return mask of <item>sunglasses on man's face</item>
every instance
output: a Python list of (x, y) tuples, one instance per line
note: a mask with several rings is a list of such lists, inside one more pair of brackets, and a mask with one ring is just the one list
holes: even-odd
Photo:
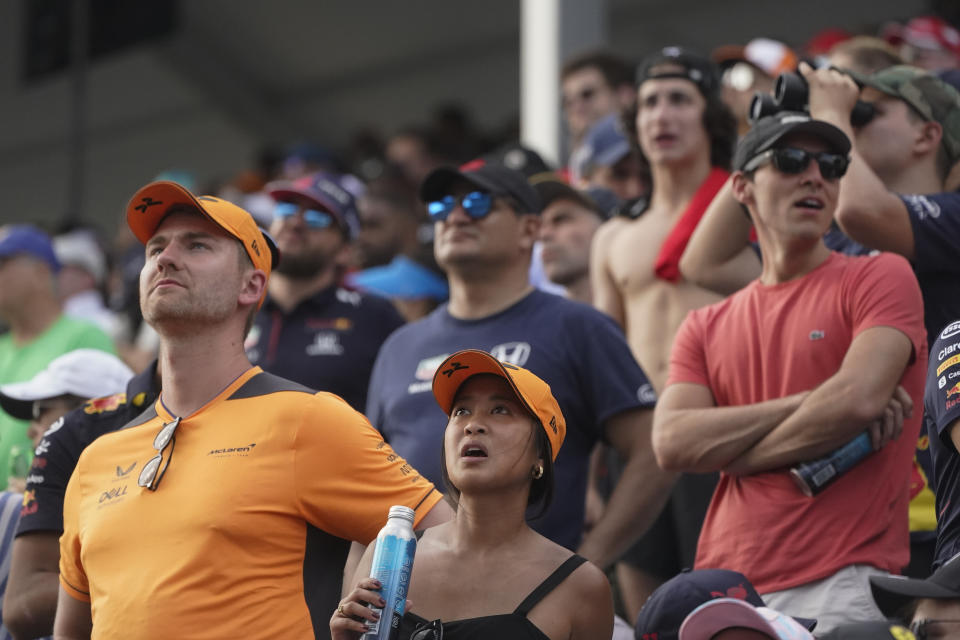
[[(324, 229), (332, 226), (335, 221), (332, 215), (328, 212), (317, 209), (302, 209), (304, 222), (309, 229)], [(287, 202), (276, 202), (274, 209), (274, 215), (277, 220), (285, 220), (291, 218), (301, 211), (301, 207), (295, 204)]]
[[(480, 219), (488, 215), (492, 208), (493, 199), (490, 194), (479, 191), (474, 191), (463, 196), (459, 201), (461, 208), (472, 219)], [(435, 221), (442, 221), (446, 220), (458, 202), (453, 195), (448, 195), (438, 200), (428, 203), (427, 208), (431, 219)]]
[(778, 170), (786, 174), (799, 174), (806, 170), (812, 160), (816, 160), (822, 177), (827, 180), (835, 180), (840, 178), (845, 174), (849, 164), (849, 157), (841, 154), (822, 152), (810, 152), (802, 149), (786, 147), (767, 150), (755, 157), (746, 164), (743, 171), (752, 171), (767, 163), (771, 163)]

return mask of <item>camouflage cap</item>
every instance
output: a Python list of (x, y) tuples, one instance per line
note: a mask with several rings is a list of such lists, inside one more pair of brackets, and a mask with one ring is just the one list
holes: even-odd
[(924, 70), (906, 65), (896, 65), (869, 75), (852, 72), (848, 72), (861, 86), (873, 88), (883, 93), (903, 100), (925, 119), (939, 123), (943, 129), (942, 144), (952, 165), (960, 159), (960, 92), (936, 76)]

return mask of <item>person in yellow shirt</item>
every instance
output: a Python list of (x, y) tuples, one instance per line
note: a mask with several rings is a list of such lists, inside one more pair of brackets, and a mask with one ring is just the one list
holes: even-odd
[(415, 508), (417, 527), (445, 520), (451, 512), (439, 492), (387, 446), (367, 421), (337, 396), (311, 390), (251, 366), (243, 351), (243, 338), (265, 294), (267, 281), (277, 259), (276, 248), (247, 212), (219, 198), (194, 195), (175, 183), (156, 182), (139, 189), (128, 206), (127, 223), (146, 247), (146, 263), (140, 276), (140, 299), (144, 318), (160, 335), (161, 394), (155, 404), (128, 425), (93, 442), (81, 456), (65, 494), (58, 609), (53, 632), (56, 638), (127, 638), (190, 637), (305, 638), (314, 633), (302, 586), (306, 547), (319, 544), (327, 561), (311, 569), (340, 585), (343, 558), (332, 551), (354, 541), (368, 544), (376, 535), (392, 504)]

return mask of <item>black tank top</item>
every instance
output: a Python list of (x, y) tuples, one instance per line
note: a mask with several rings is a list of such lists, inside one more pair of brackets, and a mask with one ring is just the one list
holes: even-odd
[[(430, 622), (411, 612), (407, 612), (401, 622), (399, 637), (402, 640), (409, 640), (417, 630), (425, 626), (443, 624), (443, 640), (488, 640), (493, 637), (499, 640), (550, 640), (547, 636), (526, 617), (530, 610), (586, 560), (575, 554), (569, 558), (529, 594), (517, 608), (511, 613), (478, 617), (445, 622), (436, 621)], [(434, 636), (427, 632), (426, 639), (431, 640)]]

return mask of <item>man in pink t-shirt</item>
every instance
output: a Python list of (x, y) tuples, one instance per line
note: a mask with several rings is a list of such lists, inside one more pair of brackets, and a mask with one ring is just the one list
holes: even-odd
[[(850, 141), (838, 128), (800, 113), (783, 112), (758, 121), (740, 143), (734, 160), (733, 192), (753, 219), (763, 256), (762, 276), (726, 300), (691, 312), (679, 330), (672, 349), (668, 382), (656, 409), (653, 440), (659, 464), (666, 469), (699, 472), (722, 470), (698, 544), (696, 568), (725, 568), (745, 573), (770, 606), (791, 615), (818, 618), (818, 631), (827, 631), (843, 620), (882, 619), (871, 598), (868, 575), (899, 571), (909, 560), (907, 508), (911, 462), (921, 415), (911, 409), (922, 398), (927, 352), (919, 287), (907, 261), (893, 253), (853, 258), (829, 251), (822, 240), (836, 206), (840, 180), (849, 162)], [(814, 497), (803, 495), (789, 474), (788, 468), (826, 456), (867, 431), (874, 451)]]

